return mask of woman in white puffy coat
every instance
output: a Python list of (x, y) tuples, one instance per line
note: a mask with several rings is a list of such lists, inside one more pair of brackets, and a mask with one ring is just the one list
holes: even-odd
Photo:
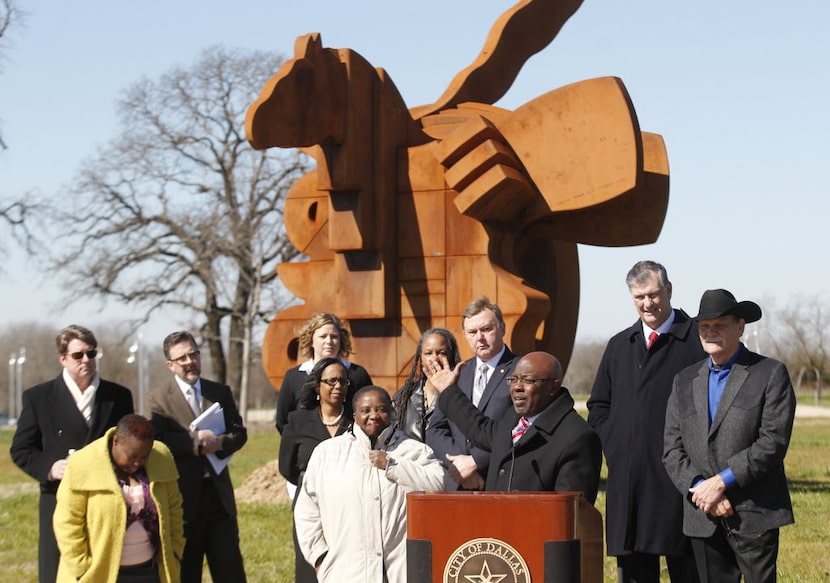
[(354, 397), (354, 422), (350, 431), (321, 443), (312, 453), (293, 513), (300, 547), (307, 561), (315, 567), (319, 582), (406, 583), (406, 493), (413, 491), (443, 491), (444, 469), (428, 446), (390, 428), (392, 407), (389, 395), (382, 387), (363, 387)]

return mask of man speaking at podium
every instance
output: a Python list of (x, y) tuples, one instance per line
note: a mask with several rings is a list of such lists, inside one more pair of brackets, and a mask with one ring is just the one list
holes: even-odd
[(485, 486), (486, 491), (579, 491), (593, 504), (597, 495), (602, 457), (599, 437), (573, 408), (574, 402), (567, 389), (561, 386), (563, 371), (557, 358), (547, 352), (532, 352), (521, 358), (515, 367), (513, 376), (507, 377), (513, 408), (499, 420), (493, 420), (481, 414), (470, 402), (456, 384), (462, 363), (452, 370), (444, 357), (428, 366), (429, 380), (440, 394), (439, 405), (446, 415), (475, 446), (492, 453)]

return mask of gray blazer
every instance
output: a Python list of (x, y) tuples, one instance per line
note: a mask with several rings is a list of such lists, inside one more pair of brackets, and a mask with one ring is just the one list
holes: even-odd
[(708, 418), (708, 359), (682, 370), (675, 378), (666, 413), (663, 462), (670, 477), (680, 492), (685, 495), (683, 530), (687, 536), (708, 537), (714, 533), (719, 520), (702, 512), (693, 505), (688, 490), (697, 479), (710, 477), (729, 467), (734, 473), (738, 483), (726, 492), (735, 512), (724, 524), (732, 530), (743, 533), (759, 533), (794, 522), (783, 462), (787, 451), (792, 431), (795, 408), (795, 396), (788, 372), (783, 363), (751, 352), (742, 346), (740, 354), (729, 375), (711, 427)]
[[(183, 510), (185, 523), (197, 522), (203, 513), (202, 491), (205, 486), (205, 473), (207, 472), (226, 511), (231, 517), (236, 517), (236, 507), (229, 467), (217, 475), (205, 456), (198, 451), (198, 444), (189, 427), (195, 416), (177, 383), (172, 378), (168, 383), (152, 391), (148, 398), (151, 419), (156, 431), (156, 439), (166, 444), (173, 455), (179, 474), (179, 487), (183, 500)], [(247, 441), (247, 431), (240, 416), (230, 388), (226, 385), (201, 378), (202, 404), (203, 411), (218, 401), (223, 409), (226, 431), (222, 437), (223, 449), (215, 455), (220, 458), (226, 458), (242, 448)]]

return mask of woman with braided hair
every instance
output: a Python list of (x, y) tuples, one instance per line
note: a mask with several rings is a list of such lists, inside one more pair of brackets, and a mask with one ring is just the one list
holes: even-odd
[(438, 393), (434, 391), (427, 378), (423, 368), (425, 364), (444, 355), (453, 367), (461, 360), (457, 341), (451, 332), (443, 328), (431, 328), (424, 332), (418, 344), (411, 369), (403, 386), (395, 393), (393, 400), (396, 416), (395, 427), (403, 432), (410, 438), (424, 442), (427, 428), (434, 409)]

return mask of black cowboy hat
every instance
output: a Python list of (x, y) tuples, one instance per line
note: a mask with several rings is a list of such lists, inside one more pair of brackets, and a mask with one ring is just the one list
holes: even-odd
[(723, 289), (706, 290), (701, 298), (699, 311), (698, 315), (693, 318), (695, 320), (706, 320), (715, 319), (727, 315), (734, 315), (742, 319), (747, 323), (755, 322), (761, 319), (762, 313), (761, 308), (755, 303), (751, 301), (744, 301), (738, 302), (732, 293)]

